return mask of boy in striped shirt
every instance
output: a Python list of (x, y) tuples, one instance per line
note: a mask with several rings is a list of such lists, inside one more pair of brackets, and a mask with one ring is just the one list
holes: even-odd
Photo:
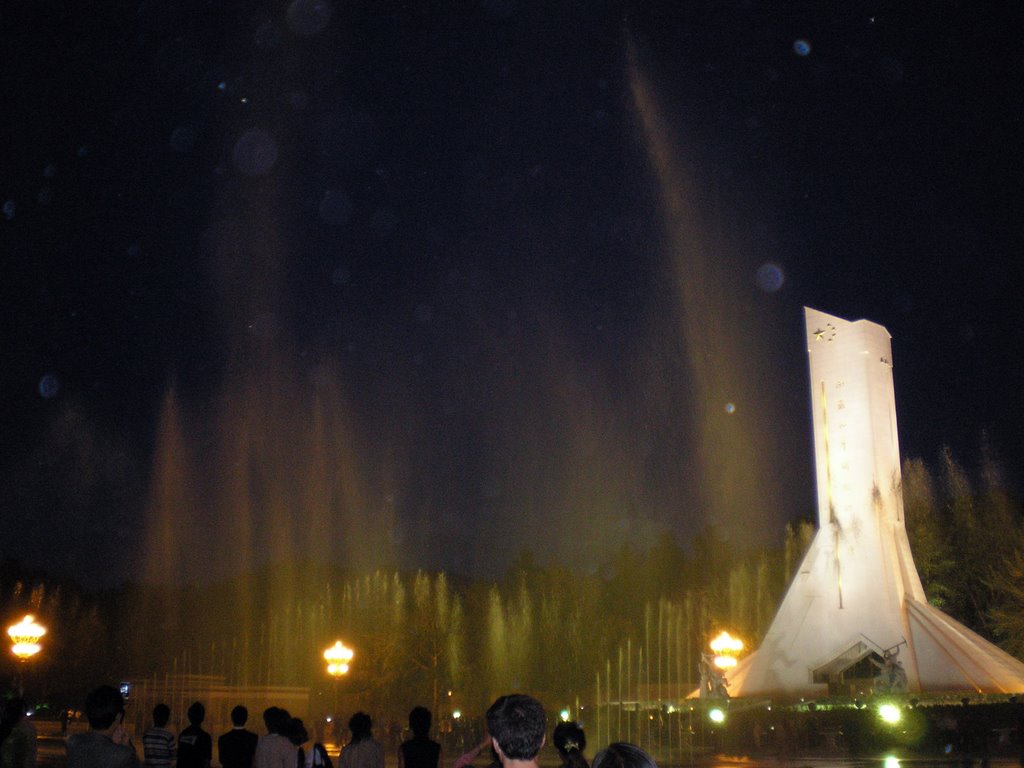
[(170, 716), (170, 709), (166, 704), (160, 703), (153, 709), (153, 718), (154, 726), (148, 729), (143, 735), (144, 761), (145, 768), (170, 768), (176, 755), (176, 740), (174, 734), (165, 728)]

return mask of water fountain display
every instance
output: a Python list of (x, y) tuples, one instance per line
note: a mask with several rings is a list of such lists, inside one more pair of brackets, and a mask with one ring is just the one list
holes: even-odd
[[(208, 225), (198, 245), (220, 349), (178, 380), (170, 372), (156, 426), (138, 547), (125, 548), (131, 582), (97, 595), (17, 574), (2, 581), (3, 604), (32, 610), (61, 626), (39, 668), (40, 696), (75, 701), (98, 679), (137, 683), (136, 728), (145, 721), (145, 696), (167, 694), (179, 719), (192, 696), (217, 696), (210, 723), (217, 730), (237, 695), (288, 696), (294, 712), (318, 719), (367, 708), (384, 728), (393, 728), (413, 704), (427, 705), (455, 744), (497, 694), (523, 689), (585, 724), (595, 745), (636, 740), (675, 763), (716, 739), (705, 713), (692, 699), (705, 641), (725, 626), (756, 647), (813, 537), (812, 525), (800, 523), (778, 545), (789, 500), (812, 494), (792, 487), (803, 444), (805, 409), (776, 387), (788, 322), (767, 299), (779, 286), (780, 274), (742, 264), (743, 222), (731, 221), (720, 204), (721, 179), (700, 169), (707, 158), (685, 150), (686, 127), (668, 120), (640, 49), (626, 33), (623, 86), (637, 132), (638, 177), (661, 224), (657, 247), (664, 269), (643, 308), (620, 331), (623, 354), (588, 369), (558, 330), (564, 319), (544, 308), (524, 322), (530, 298), (492, 328), (472, 308), (491, 285), (457, 260), (442, 280), (463, 286), (447, 308), (458, 344), (447, 337), (448, 390), (414, 387), (438, 378), (417, 352), (373, 349), (377, 325), (399, 322), (365, 307), (323, 323), (297, 323), (288, 296), (289, 224), (280, 200), (288, 191), (264, 170), (211, 196)], [(840, 676), (900, 646), (896, 622), (912, 622), (902, 613), (884, 628), (891, 638), (836, 648), (814, 668), (811, 693), (837, 692)], [(763, 696), (801, 694), (761, 656), (771, 686), (737, 675), (731, 692), (759, 707)], [(333, 678), (324, 669), (323, 650), (340, 637), (356, 654), (348, 672)], [(312, 207), (339, 227), (351, 216), (347, 195), (328, 190)], [(955, 633), (924, 601), (921, 584), (909, 579), (917, 626)], [(550, 244), (535, 223), (515, 233), (546, 258), (577, 243)], [(252, 149), (270, 135), (259, 129), (244, 134), (235, 165), (276, 156)], [(867, 505), (889, 503), (904, 491), (890, 474), (871, 486)], [(908, 576), (913, 535), (903, 533), (886, 567)], [(957, 659), (977, 654), (998, 660), (1015, 686), (1019, 667), (973, 639)], [(476, 480), (472, 492), (422, 480), (437, 468)], [(424, 301), (410, 308), (418, 333), (444, 335), (429, 325), (436, 309)], [(1017, 614), (992, 600), (973, 618), (989, 621), (988, 607), (1003, 608), (1003, 635)], [(823, 516), (834, 542), (857, 526)], [(378, 208), (374, 235), (395, 227), (393, 211)], [(331, 287), (349, 286), (348, 267), (336, 266)], [(826, 554), (839, 583), (838, 544)], [(685, 425), (668, 437), (659, 427), (668, 420)], [(770, 644), (785, 655), (788, 634)], [(817, 636), (800, 640), (808, 656)], [(478, 247), (468, 235), (458, 248)]]

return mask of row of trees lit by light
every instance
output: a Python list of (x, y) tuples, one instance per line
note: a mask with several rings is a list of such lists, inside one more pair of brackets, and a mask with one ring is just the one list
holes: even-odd
[(482, 708), (493, 693), (513, 687), (543, 693), (563, 705), (578, 699), (594, 686), (594, 675), (631, 635), (640, 643), (645, 633), (653, 648), (660, 647), (661, 675), (690, 683), (695, 678), (702, 637), (721, 620), (745, 632), (769, 613), (800, 550), (799, 537), (792, 535), (785, 552), (759, 553), (749, 562), (707, 535), (688, 554), (668, 540), (649, 552), (625, 548), (591, 574), (536, 565), (526, 556), (499, 582), (467, 581), (439, 573), (380, 572), (359, 574), (305, 564), (286, 564), (203, 589), (127, 588), (87, 596), (68, 585), (0, 583), (5, 606), (24, 606), (60, 625), (51, 650), (37, 663), (53, 696), (78, 697), (95, 681), (184, 673), (219, 674), (230, 683), (308, 685), (329, 694), (332, 684), (323, 667), (322, 650), (339, 636), (359, 655), (342, 687), (377, 712), (402, 712), (412, 699), (438, 707)]
[(976, 471), (970, 472), (946, 449), (934, 468), (919, 459), (905, 461), (902, 470), (903, 492), (908, 533), (917, 567), (929, 601), (1019, 658), (1024, 659), (1024, 510), (1018, 490), (1005, 478), (1003, 466), (985, 449)]
[[(343, 688), (377, 713), (399, 715), (415, 700), (438, 710), (480, 710), (497, 691), (532, 690), (559, 707), (593, 698), (598, 690), (643, 682), (683, 694), (696, 686), (699, 655), (714, 632), (726, 626), (755, 647), (814, 531), (808, 523), (790, 529), (781, 548), (756, 552), (735, 552), (709, 530), (684, 551), (669, 539), (643, 553), (624, 545), (615, 557), (588, 572), (537, 565), (526, 555), (498, 582), (469, 581), (438, 573), (357, 573), (309, 564), (282, 564), (201, 589), (129, 587), (94, 595), (38, 578), (29, 583), (7, 567), (0, 575), (0, 606), (8, 612), (29, 610), (61, 628), (50, 640), (51, 650), (36, 662), (43, 687), (36, 695), (75, 700), (94, 682), (179, 672), (221, 675), (230, 683), (309, 685), (315, 694), (330, 692), (332, 682), (324, 667), (323, 650), (340, 635), (358, 655)], [(915, 557), (929, 597), (957, 618), (1020, 655), (1024, 612), (1021, 545), (1024, 529), (1019, 502), (1007, 492), (993, 461), (984, 460), (975, 480), (947, 452), (935, 471), (915, 459), (904, 466), (906, 517)]]

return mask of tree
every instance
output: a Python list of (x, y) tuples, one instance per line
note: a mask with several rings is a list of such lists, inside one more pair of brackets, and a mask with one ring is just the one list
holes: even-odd
[(997, 565), (1007, 562), (1020, 547), (1022, 536), (1019, 510), (1015, 510), (1005, 489), (999, 464), (986, 446), (982, 456), (980, 492), (976, 491), (963, 468), (957, 463), (948, 447), (943, 451), (944, 487), (946, 494), (951, 538), (955, 537), (956, 544), (952, 549), (957, 577), (951, 581), (959, 587), (953, 594), (951, 613), (970, 627), (983, 634), (992, 635), (989, 619), (995, 596), (991, 585)]
[(1002, 561), (991, 577), (988, 584), (994, 595), (998, 595), (989, 611), (988, 616), (993, 633), (1005, 650), (1019, 658), (1024, 659), (1024, 554), (1018, 549)]
[(941, 608), (950, 603), (952, 595), (956, 588), (956, 565), (948, 543), (949, 539), (941, 514), (934, 479), (923, 460), (917, 458), (904, 461), (902, 471), (902, 490), (905, 524), (916, 567), (929, 603)]

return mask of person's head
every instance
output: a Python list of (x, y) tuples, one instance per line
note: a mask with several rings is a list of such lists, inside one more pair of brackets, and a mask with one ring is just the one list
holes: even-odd
[(546, 722), (545, 712), (540, 702), (529, 696), (521, 694), (513, 694), (498, 698), (487, 711), (486, 715), (488, 731), (495, 743), (500, 755), (511, 760), (533, 760), (545, 742)]
[(350, 719), (348, 725), (352, 735), (352, 741), (357, 742), (363, 739), (371, 736), (372, 728), (372, 721), (369, 715), (361, 711), (354, 714)]
[(237, 705), (232, 710), (230, 715), (233, 726), (237, 727), (241, 727), (246, 724), (248, 717), (248, 711), (246, 707), (242, 705)]
[(600, 751), (594, 758), (591, 768), (658, 768), (656, 763), (648, 754), (633, 744), (622, 742), (611, 743), (607, 748)]
[(409, 712), (409, 726), (415, 737), (427, 737), (430, 728), (432, 719), (431, 712), (426, 708), (422, 706), (416, 706)]
[(201, 702), (197, 701), (190, 705), (187, 711), (187, 718), (191, 725), (198, 726), (202, 724), (205, 718), (205, 707)]
[(269, 734), (278, 734), (283, 735), (290, 721), (290, 714), (278, 707), (273, 706), (266, 709), (263, 714), (264, 723)]
[(153, 708), (152, 715), (154, 725), (159, 728), (163, 728), (168, 723), (170, 716), (170, 709), (168, 705), (163, 703), (159, 703)]
[(124, 716), (124, 698), (118, 689), (108, 685), (98, 687), (87, 695), (84, 707), (84, 711), (90, 726), (93, 730), (105, 730), (111, 728), (118, 719)]
[(559, 722), (553, 732), (553, 743), (564, 760), (570, 753), (582, 753), (586, 747), (586, 741), (585, 734), (581, 726), (575, 722)]
[(309, 735), (302, 720), (298, 718), (291, 718), (288, 727), (286, 735), (295, 746), (300, 746), (309, 740)]
[(276, 715), (277, 707), (271, 706), (264, 710), (263, 717), (265, 727), (268, 733), (276, 733), (274, 726), (276, 721)]

